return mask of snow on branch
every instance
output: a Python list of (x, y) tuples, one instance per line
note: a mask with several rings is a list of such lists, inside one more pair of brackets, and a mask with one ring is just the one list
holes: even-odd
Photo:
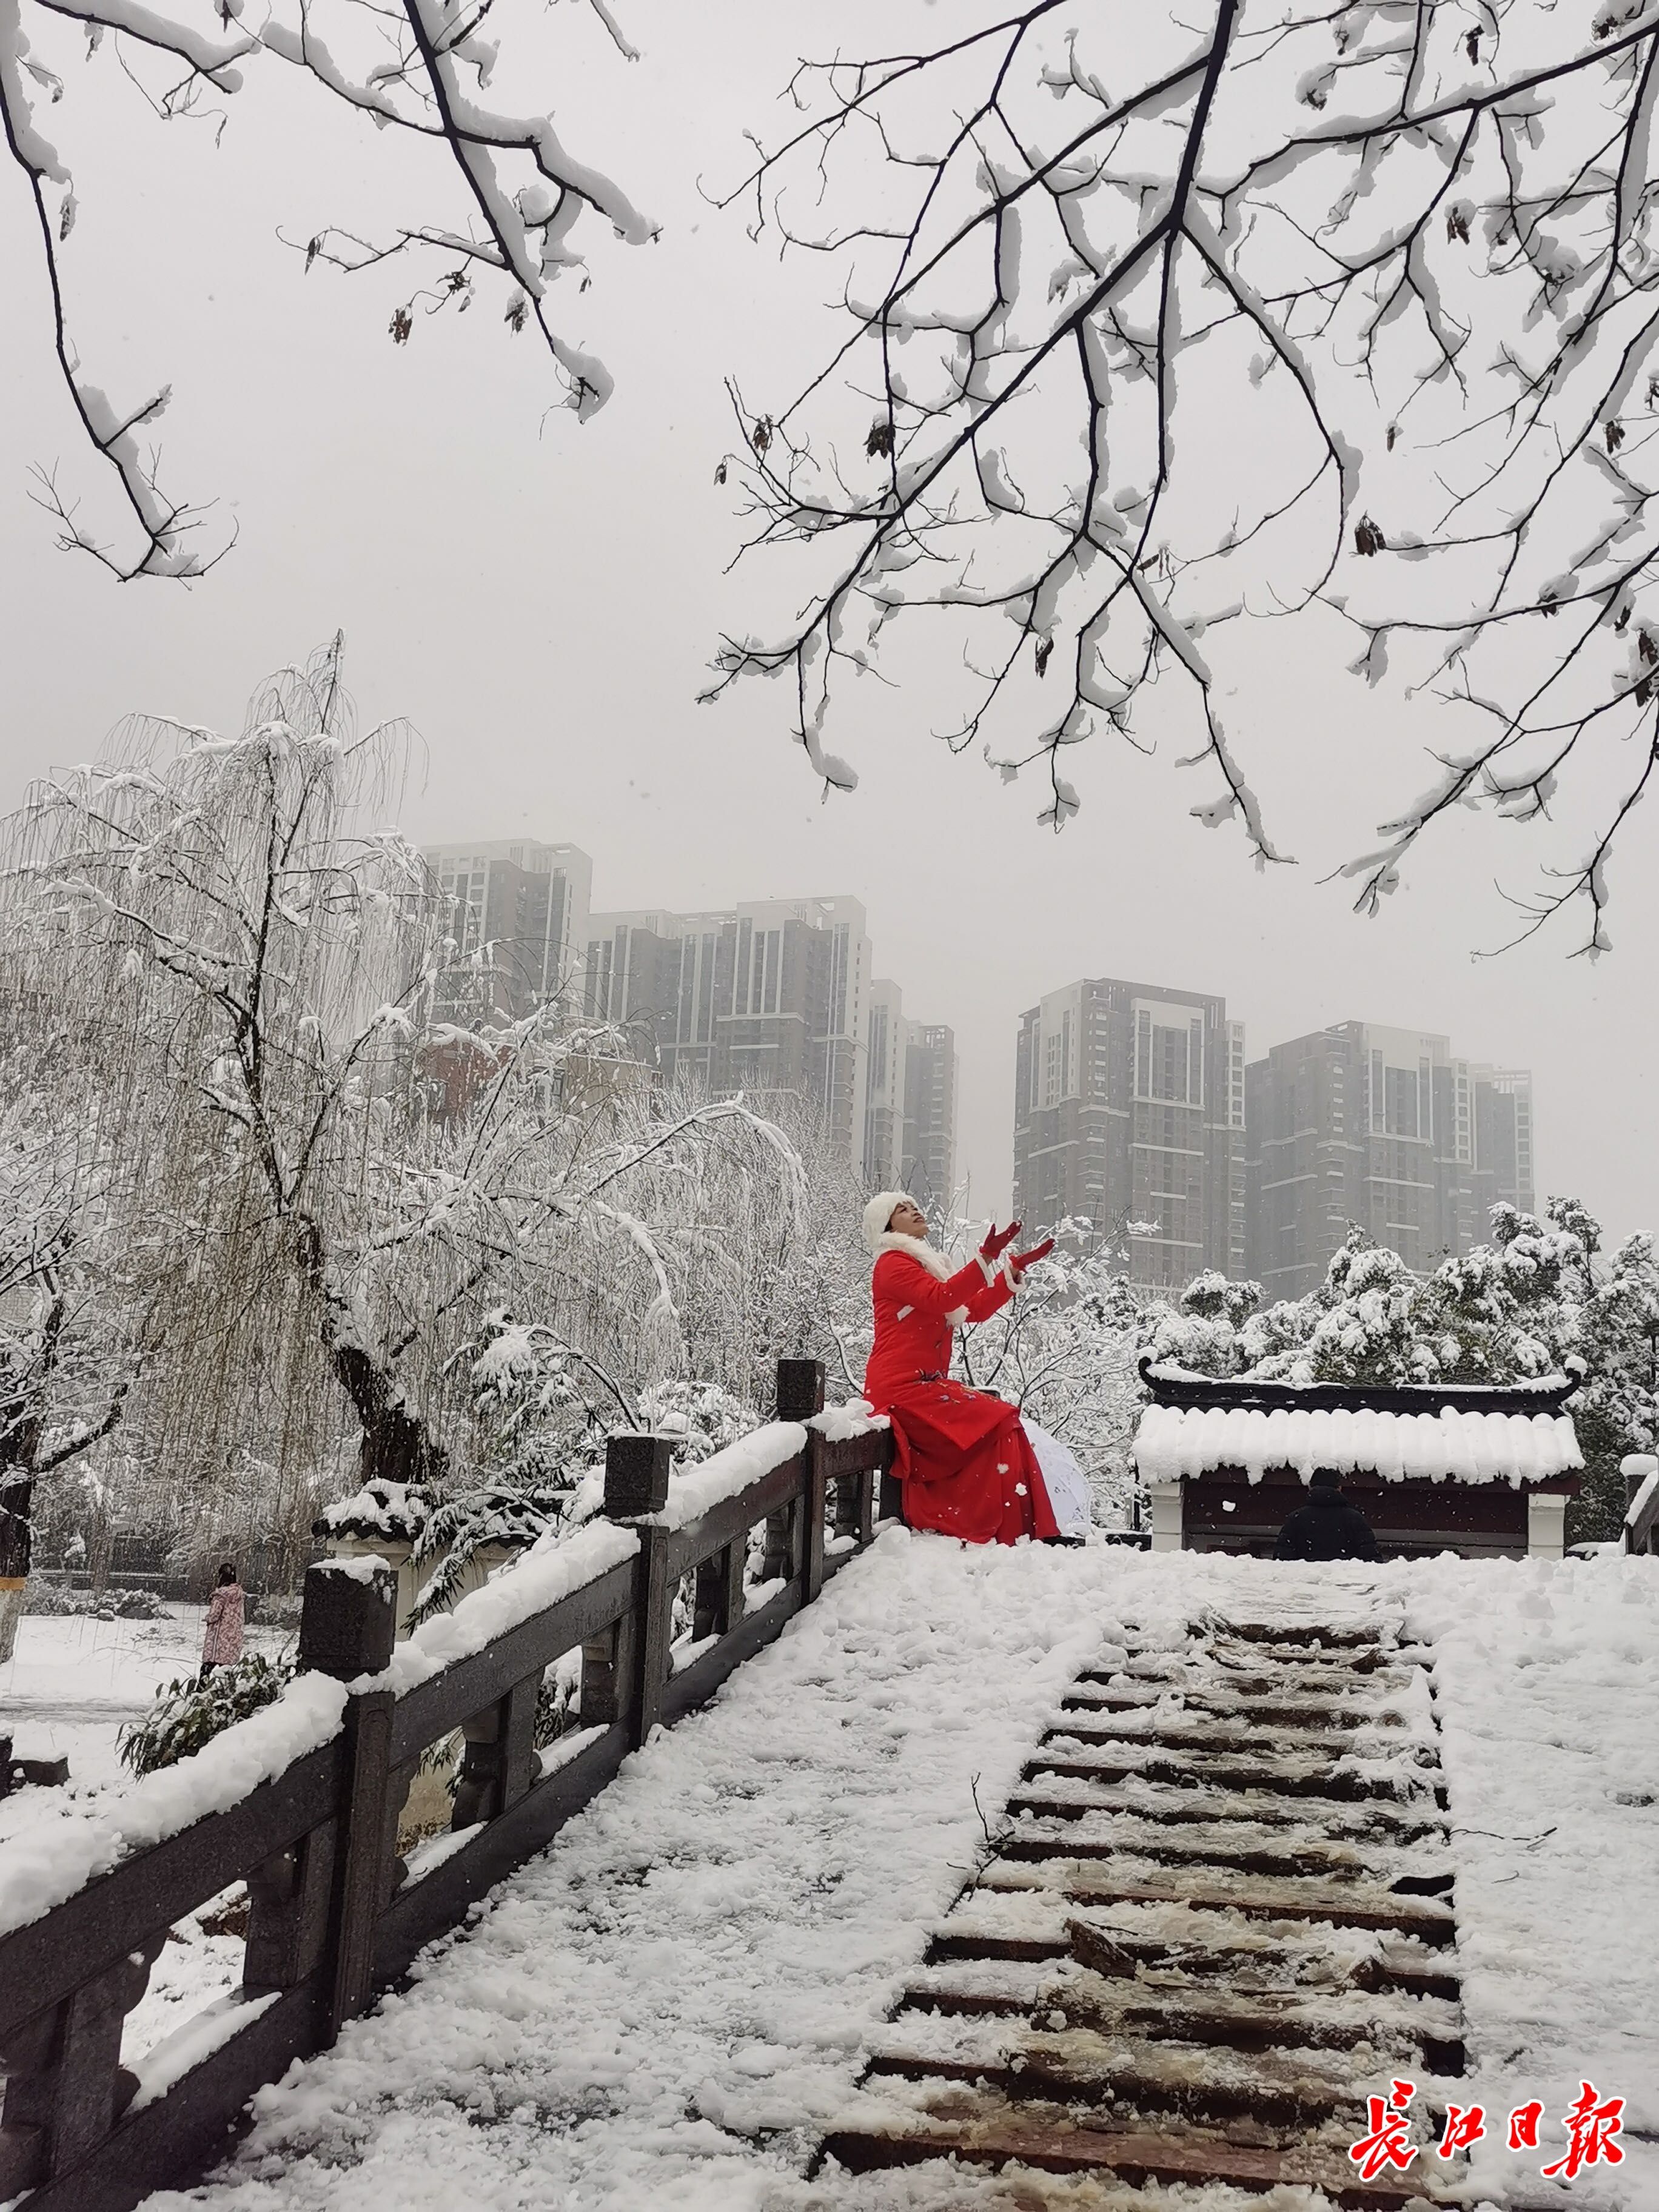
[[(459, 185), (460, 222), (410, 222), (378, 243), (332, 227), (303, 242), (304, 263), (359, 270), (409, 253), (437, 253), (448, 264), (434, 290), (398, 306), (390, 329), (394, 343), (408, 342), (417, 298), (431, 309), (471, 305), (477, 277), (503, 286), (503, 321), (514, 334), (533, 325), (572, 409), (585, 420), (611, 396), (611, 379), (605, 365), (572, 341), (553, 308), (551, 285), (583, 262), (571, 236), (589, 218), (634, 246), (655, 239), (656, 227), (605, 171), (572, 150), (549, 113), (514, 113), (481, 100), (497, 64), (498, 43), (480, 35), (483, 10), (448, 0), (404, 0), (387, 9), (361, 0), (294, 0), (256, 26), (242, 21), (242, 0), (222, 0), (221, 38), (134, 0), (0, 0), (0, 127), (31, 199), (46, 281), (54, 356), (86, 441), (114, 476), (122, 522), (111, 538), (82, 519), (79, 498), (61, 487), (58, 468), (39, 469), (33, 496), (58, 522), (61, 546), (90, 554), (119, 579), (200, 577), (228, 550), (234, 533), (213, 545), (203, 535), (207, 511), (162, 489), (158, 450), (145, 442), (171, 398), (169, 386), (120, 404), (87, 376), (70, 330), (65, 262), (77, 208), (70, 167), (39, 127), (40, 95), (62, 101), (65, 79), (36, 56), (34, 42), (53, 18), (69, 19), (84, 33), (89, 60), (109, 41), (125, 75), (163, 122), (201, 114), (205, 96), (228, 100), (244, 88), (246, 70), (270, 57), (301, 73), (313, 89), (401, 137), (431, 143), (433, 177)], [(635, 58), (608, 8), (592, 3), (617, 50)]]
[(824, 782), (850, 789), (857, 772), (828, 746), (852, 678), (882, 673), (896, 628), (929, 639), (933, 726), (954, 750), (975, 745), (1008, 781), (1032, 769), (1045, 786), (1038, 818), (1060, 829), (1082, 802), (1066, 751), (1104, 734), (1133, 742), (1149, 690), (1167, 675), (1188, 697), (1194, 765), (1218, 787), (1191, 811), (1205, 824), (1237, 822), (1258, 864), (1281, 859), (1249, 779), (1247, 746), (1220, 719), (1218, 665), (1206, 640), (1219, 625), (1328, 611), (1357, 633), (1356, 673), (1433, 697), (1481, 734), (1444, 749), (1437, 782), (1349, 866), (1360, 908), (1375, 913), (1419, 841), (1465, 805), (1522, 824), (1553, 819), (1568, 781), (1594, 818), (1523, 909), (1528, 931), (1571, 907), (1589, 918), (1583, 949), (1603, 950), (1611, 853), (1659, 757), (1659, 251), (1650, 141), (1659, 89), (1659, 5), (1568, 11), (1540, 0), (1498, 8), (1248, 0), (1136, 11), (1133, 40), (1104, 0), (1030, 0), (969, 33), (947, 26), (930, 50), (802, 62), (787, 90), (799, 118), (728, 195), (763, 233), (838, 264), (842, 334), (798, 391), (758, 406), (732, 383), (739, 438), (718, 473), (737, 486), (750, 551), (791, 548), (805, 581), (800, 614), (770, 634), (725, 637), (706, 697), (756, 675), (785, 679), (793, 734)]

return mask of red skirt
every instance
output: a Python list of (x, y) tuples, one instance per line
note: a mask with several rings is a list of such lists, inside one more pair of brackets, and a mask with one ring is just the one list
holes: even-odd
[(902, 1484), (904, 1517), (909, 1527), (936, 1531), (972, 1542), (1013, 1543), (1021, 1536), (1043, 1538), (1058, 1534), (1058, 1527), (1041, 1471), (1015, 1407), (949, 1379), (899, 1385), (883, 1410), (890, 1415), (895, 1442), (895, 1468)]

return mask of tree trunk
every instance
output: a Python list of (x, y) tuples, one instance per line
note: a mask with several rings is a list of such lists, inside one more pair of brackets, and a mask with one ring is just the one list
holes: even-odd
[(295, 1223), (293, 1252), (303, 1280), (324, 1310), (323, 1341), (337, 1378), (350, 1401), (362, 1428), (359, 1478), (364, 1484), (377, 1478), (410, 1485), (440, 1481), (447, 1472), (447, 1456), (420, 1419), (408, 1409), (392, 1374), (359, 1344), (343, 1341), (337, 1332), (343, 1315), (339, 1302), (330, 1297), (323, 1237), (315, 1221), (305, 1217)]
[(349, 1398), (363, 1429), (359, 1472), (364, 1483), (379, 1479), (405, 1484), (429, 1484), (441, 1480), (447, 1471), (447, 1455), (430, 1435), (425, 1424), (404, 1406), (392, 1378), (362, 1347), (333, 1343), (329, 1349), (336, 1374)]
[(31, 1525), (29, 1516), (33, 1485), (28, 1478), (19, 1479), (15, 1475), (0, 1482), (0, 1665), (9, 1662), (14, 1654), (17, 1624), (21, 1613), (24, 1584), (31, 1565)]

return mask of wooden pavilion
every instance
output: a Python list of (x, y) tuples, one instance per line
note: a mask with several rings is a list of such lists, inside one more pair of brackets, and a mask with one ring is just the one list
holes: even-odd
[(1384, 1559), (1452, 1551), (1464, 1557), (1562, 1557), (1565, 1503), (1579, 1491), (1583, 1460), (1567, 1402), (1578, 1386), (1572, 1376), (1509, 1385), (1310, 1385), (1205, 1376), (1142, 1356), (1139, 1370), (1152, 1396), (1138, 1426), (1133, 1453), (1151, 1505), (1152, 1550), (1213, 1550), (1271, 1557), (1282, 1522), (1304, 1498), (1315, 1469), (1330, 1468), (1371, 1525)]

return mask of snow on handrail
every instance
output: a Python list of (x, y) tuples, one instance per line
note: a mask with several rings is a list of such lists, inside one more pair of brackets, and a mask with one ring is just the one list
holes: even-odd
[(807, 1427), (820, 1433), (830, 1443), (849, 1441), (890, 1431), (890, 1419), (886, 1414), (874, 1414), (868, 1401), (860, 1397), (828, 1408), (807, 1420)]
[(642, 1517), (669, 1530), (682, 1530), (717, 1505), (738, 1494), (805, 1449), (805, 1426), (795, 1421), (779, 1421), (763, 1425), (719, 1450), (700, 1463), (675, 1470), (671, 1478), (667, 1502), (659, 1512)]
[(570, 1532), (549, 1532), (520, 1559), (460, 1600), (450, 1612), (432, 1616), (397, 1647), (385, 1671), (352, 1682), (353, 1692), (386, 1688), (402, 1697), (458, 1661), (473, 1655), (537, 1613), (544, 1611), (637, 1555), (640, 1540), (634, 1531), (605, 1520), (593, 1520)]
[(25, 1830), (0, 1845), (0, 1936), (28, 1924), (129, 1856), (175, 1836), (211, 1814), (227, 1811), (340, 1732), (347, 1693), (344, 1685), (322, 1674), (307, 1672), (289, 1683), (275, 1703), (224, 1729), (196, 1753), (106, 1798), (106, 1808), (69, 1816)]

